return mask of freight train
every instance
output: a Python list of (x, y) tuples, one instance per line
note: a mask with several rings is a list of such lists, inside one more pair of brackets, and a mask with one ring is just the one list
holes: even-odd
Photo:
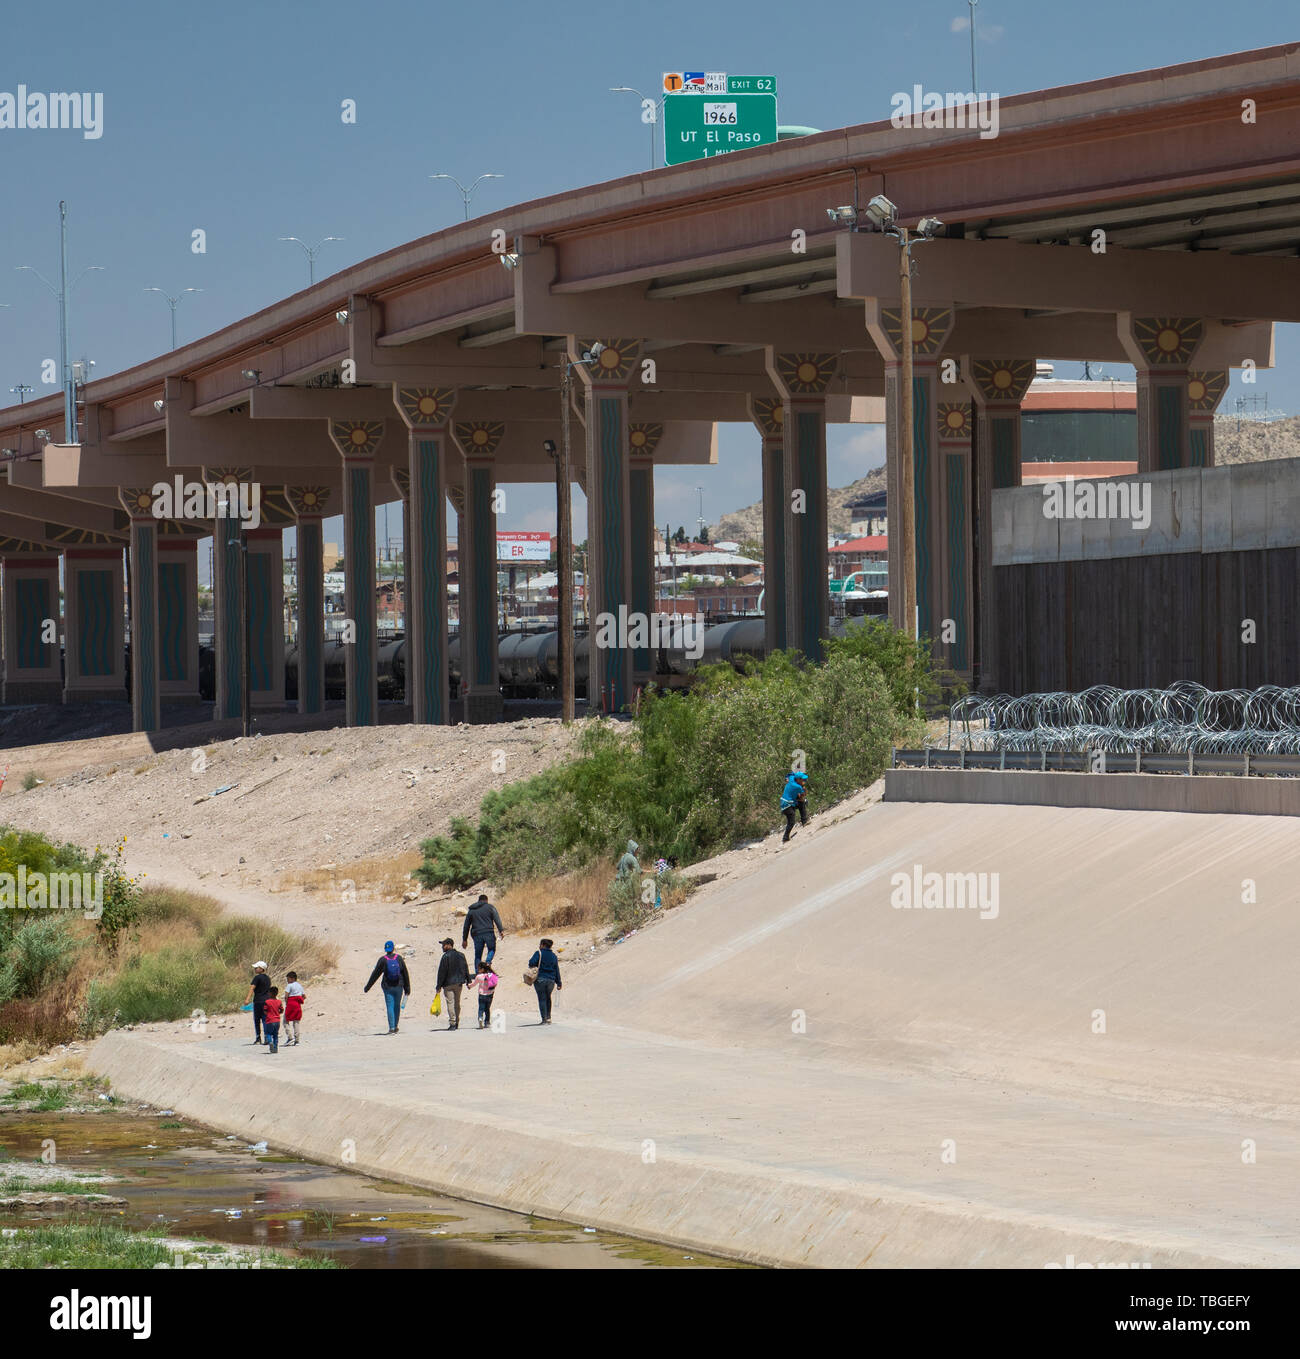
[[(686, 687), (697, 666), (762, 657), (766, 654), (764, 618), (747, 617), (704, 628), (699, 657), (690, 656), (684, 646), (651, 648), (654, 682), (664, 688)], [(559, 683), (558, 633), (553, 630), (508, 630), (498, 635), (498, 663), (501, 691), (506, 698), (538, 698), (555, 696)], [(377, 660), (379, 698), (400, 701), (405, 695), (406, 640), (380, 641)], [(325, 698), (340, 699), (346, 697), (346, 644), (326, 641), (323, 647)], [(590, 647), (590, 633), (578, 629), (574, 647), (574, 688), (579, 697), (586, 694)], [(200, 649), (200, 693), (205, 700), (215, 697), (215, 659), (212, 646)], [(285, 661), (285, 697), (296, 701), (298, 689), (298, 647), (288, 646)], [(460, 636), (453, 633), (449, 648), (449, 669), (454, 693), (460, 682)], [(833, 621), (830, 635), (838, 637), (861, 620), (853, 618)]]

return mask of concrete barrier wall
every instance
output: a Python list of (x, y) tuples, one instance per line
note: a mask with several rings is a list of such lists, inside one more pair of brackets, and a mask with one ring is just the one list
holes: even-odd
[(1274, 460), (1209, 468), (1185, 468), (1099, 480), (1128, 488), (1129, 497), (1142, 483), (1151, 517), (1147, 527), (1135, 528), (1130, 518), (1047, 518), (1044, 481), (992, 492), (993, 560), (995, 566), (1191, 553), (1214, 553), (1300, 546), (1300, 458)]
[(727, 1160), (721, 1140), (709, 1154), (677, 1159), (659, 1154), (654, 1162), (582, 1130), (583, 1114), (575, 1109), (570, 1130), (561, 1137), (512, 1121), (404, 1099), (377, 1074), (372, 1097), (346, 1093), (283, 1067), (265, 1076), (154, 1033), (113, 1031), (93, 1048), (89, 1064), (126, 1096), (173, 1109), (189, 1119), (316, 1161), (431, 1189), (465, 1199), (767, 1265), (845, 1267), (1034, 1266), (1075, 1259), (1187, 1267), (1263, 1262), (1258, 1255), (1210, 1257), (1169, 1238), (1160, 1243), (1096, 1231), (1096, 1224), (1053, 1221), (962, 1197), (949, 1203), (893, 1187)]
[(1300, 816), (1300, 779), (1197, 775), (1097, 774), (1051, 772), (891, 769), (887, 771), (884, 798), (888, 802), (940, 802), (1099, 808), (1134, 810)]

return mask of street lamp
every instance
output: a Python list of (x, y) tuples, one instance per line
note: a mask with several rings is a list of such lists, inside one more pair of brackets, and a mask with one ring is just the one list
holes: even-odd
[[(897, 240), (900, 251), (900, 305), (901, 355), (899, 430), (899, 452), (900, 508), (897, 549), (902, 559), (900, 614), (903, 629), (918, 638), (920, 633), (919, 607), (916, 582), (913, 398), (912, 246), (934, 239), (944, 224), (937, 216), (920, 217), (914, 233), (898, 224), (899, 207), (883, 195), (875, 195), (861, 211), (876, 228)], [(831, 219), (855, 229), (860, 210), (856, 206), (826, 210)]]
[(429, 176), (430, 179), (448, 179), (455, 183), (462, 196), (464, 208), (464, 219), (469, 220), (470, 202), (475, 191), (480, 183), (486, 179), (495, 179), (504, 178), (502, 174), (490, 173), (481, 174), (468, 188), (459, 181), (456, 177), (446, 173), (439, 172)]
[(314, 262), (317, 255), (325, 243), (334, 242), (342, 242), (344, 238), (331, 235), (323, 238), (313, 246), (309, 246), (302, 240), (294, 236), (289, 236), (277, 238), (280, 242), (294, 242), (300, 245), (307, 255), (309, 263), (309, 286), (314, 283)]
[(16, 266), (18, 271), (33, 272), (55, 297), (59, 308), (60, 375), (64, 394), (64, 441), (70, 444), (78, 443), (75, 384), (69, 365), (69, 296), (71, 291), (86, 273), (103, 270), (103, 266), (87, 266), (69, 286), (67, 279), (67, 218), (66, 201), (60, 201), (60, 284), (57, 288), (32, 266)]
[(650, 170), (656, 169), (655, 162), (656, 154), (655, 150), (656, 142), (655, 132), (658, 119), (658, 113), (663, 104), (666, 94), (657, 101), (646, 96), (633, 87), (622, 86), (618, 87), (610, 87), (610, 92), (631, 92), (641, 100), (642, 119), (650, 128)]
[(19, 395), (20, 401), (20, 405), (24, 403), (25, 399), (25, 395), (35, 390), (31, 385), (20, 383), (9, 389), (11, 393)]
[(202, 292), (201, 288), (184, 288), (178, 296), (170, 296), (163, 289), (156, 287), (145, 287), (145, 291), (157, 292), (164, 296), (169, 305), (171, 314), (171, 347), (173, 351), (177, 346), (176, 319), (176, 310), (178, 302), (184, 294)]

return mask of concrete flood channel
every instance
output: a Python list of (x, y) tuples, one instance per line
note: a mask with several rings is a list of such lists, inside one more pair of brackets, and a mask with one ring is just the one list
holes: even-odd
[(71, 1176), (106, 1173), (114, 1179), (90, 1188), (125, 1203), (26, 1207), (0, 1212), (0, 1228), (23, 1228), (88, 1215), (106, 1215), (131, 1230), (165, 1227), (167, 1237), (219, 1242), (247, 1248), (325, 1257), (346, 1268), (593, 1268), (736, 1267), (726, 1260), (448, 1198), (424, 1190), (290, 1157), (204, 1128), (165, 1112), (109, 1105), (89, 1112), (0, 1111), (0, 1180), (19, 1162), (33, 1163), (53, 1143), (59, 1168)]

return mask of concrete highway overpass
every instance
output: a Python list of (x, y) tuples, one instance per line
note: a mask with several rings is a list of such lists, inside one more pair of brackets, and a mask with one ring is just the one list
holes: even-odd
[[(997, 679), (991, 493), (1020, 484), (1019, 407), (1038, 358), (1131, 362), (1137, 367), (1139, 473), (1214, 465), (1212, 415), (1232, 369), (1272, 362), (1272, 323), (1300, 318), (1300, 47), (1288, 45), (1003, 99), (997, 138), (963, 127), (853, 126), (518, 205), (387, 251), (175, 352), (86, 385), (80, 443), (67, 444), (57, 397), (0, 412), (5, 700), (60, 696), (59, 629), (67, 631), (66, 696), (122, 693), (122, 553), (130, 554), (134, 724), (157, 728), (164, 697), (197, 692), (194, 544), (214, 535), (218, 717), (237, 710), (243, 641), (235, 600), (240, 538), (249, 549), (255, 699), (282, 696), (277, 610), (281, 528), (297, 524), (302, 620), (319, 618), (320, 519), (342, 508), (353, 646), (347, 709), (350, 724), (376, 722), (373, 508), (400, 498), (407, 514), (410, 706), (417, 723), (449, 720), (444, 519), (449, 495), (460, 511), (465, 675), (471, 721), (498, 713), (492, 490), (500, 482), (554, 478), (542, 441), (559, 435), (561, 373), (572, 364), (575, 424), (585, 437), (577, 473), (589, 499), (591, 611), (652, 610), (653, 464), (711, 460), (714, 421), (753, 420), (762, 458), (769, 643), (815, 654), (828, 626), (825, 425), (854, 417), (886, 421), (890, 505), (897, 505), (901, 343), (898, 250), (893, 238), (831, 222), (827, 209), (887, 195), (907, 225), (937, 214), (944, 234), (918, 250), (913, 305), (916, 542), (894, 548), (915, 553), (920, 621), (946, 663), (984, 686)], [(187, 482), (258, 483), (267, 510), (261, 528), (242, 536), (238, 519), (157, 515), (156, 487), (179, 475)], [(602, 650), (596, 679), (621, 707), (649, 672), (649, 652)], [(318, 627), (303, 628), (299, 706), (313, 712), (323, 703)], [(67, 613), (58, 610), (60, 555)]]

